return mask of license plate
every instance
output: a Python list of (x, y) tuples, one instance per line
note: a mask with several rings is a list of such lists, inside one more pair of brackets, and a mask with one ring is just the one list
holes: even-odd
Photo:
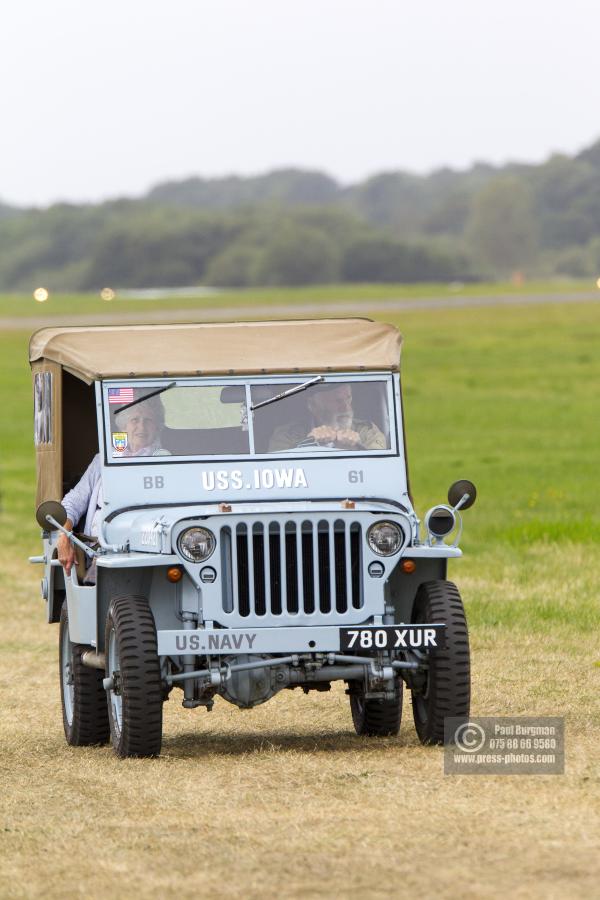
[(418, 650), (434, 652), (444, 646), (444, 638), (445, 624), (411, 624), (409, 625), (379, 626), (372, 626), (340, 629), (340, 649), (356, 651), (391, 650)]

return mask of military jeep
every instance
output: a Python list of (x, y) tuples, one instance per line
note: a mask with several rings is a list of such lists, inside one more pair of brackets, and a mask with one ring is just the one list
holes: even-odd
[[(470, 696), (469, 643), (463, 604), (456, 586), (446, 579), (447, 559), (460, 557), (461, 512), (475, 501), (475, 487), (466, 479), (451, 485), (447, 501), (428, 511), (422, 524), (414, 509), (408, 478), (399, 369), (401, 336), (393, 326), (355, 318), (209, 324), (44, 328), (31, 338), (38, 490), (37, 519), (42, 529), (43, 555), (30, 559), (44, 567), (41, 589), (49, 623), (60, 623), (59, 664), (64, 730), (68, 744), (79, 746), (111, 741), (118, 756), (155, 756), (162, 747), (162, 707), (175, 687), (182, 691), (183, 707), (211, 709), (217, 695), (244, 709), (263, 703), (282, 690), (327, 691), (336, 680), (346, 683), (352, 722), (358, 735), (389, 736), (399, 732), (404, 684), (410, 690), (416, 731), (422, 743), (443, 743), (445, 716), (468, 717)], [(69, 528), (64, 503), (94, 458), (101, 484), (93, 534), (84, 533), (84, 517)], [(139, 451), (126, 411), (151, 401), (161, 410), (152, 448)], [(76, 548), (77, 559), (68, 576), (57, 555), (60, 534)]]

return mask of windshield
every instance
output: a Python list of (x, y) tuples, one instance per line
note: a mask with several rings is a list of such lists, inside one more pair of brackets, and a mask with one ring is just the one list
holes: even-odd
[[(222, 456), (343, 454), (394, 451), (390, 427), (391, 379), (342, 379), (338, 376), (324, 379), (299, 392), (293, 390), (306, 384), (306, 377), (248, 384), (242, 383), (199, 384), (181, 380), (168, 390), (169, 382), (104, 385), (105, 420), (107, 425), (107, 454), (109, 462), (161, 457), (192, 458)], [(276, 402), (264, 402), (278, 396)], [(279, 396), (291, 390), (290, 396)]]
[[(314, 385), (305, 392), (285, 397), (272, 404), (254, 411), (254, 441), (257, 453), (288, 452), (295, 449), (370, 451), (382, 451), (390, 448), (390, 436), (387, 387), (386, 382), (376, 381), (332, 381)], [(251, 391), (253, 405), (265, 398), (290, 389), (303, 382), (291, 382), (284, 385), (252, 386)]]

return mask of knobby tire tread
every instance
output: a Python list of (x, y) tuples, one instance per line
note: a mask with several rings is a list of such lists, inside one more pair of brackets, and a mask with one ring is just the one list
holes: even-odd
[(65, 709), (64, 690), (62, 679), (62, 661), (61, 656), (64, 629), (68, 627), (68, 607), (65, 599), (61, 611), (59, 631), (59, 669), (64, 730), (67, 743), (72, 746), (86, 746), (103, 744), (108, 741), (110, 733), (106, 695), (102, 684), (103, 674), (100, 670), (85, 666), (82, 661), (82, 654), (91, 647), (73, 643), (71, 661), (74, 692), (73, 705), (73, 720), (69, 726)]
[(354, 727), (357, 734), (371, 737), (382, 736), (394, 736), (398, 734), (400, 728), (402, 713), (402, 685), (400, 683), (397, 696), (392, 699), (365, 699), (363, 690), (355, 694), (350, 695), (351, 710)]
[[(123, 596), (112, 599), (107, 619), (106, 635), (107, 663), (108, 667), (108, 637), (113, 625), (119, 650), (121, 681), (122, 711), (122, 723), (120, 734), (112, 727), (113, 747), (120, 757), (150, 757), (159, 755), (162, 741), (162, 714), (163, 698), (154, 617), (145, 598), (132, 596)], [(112, 709), (109, 716), (112, 723)]]
[[(420, 702), (413, 691), (412, 702), (415, 725), (420, 741), (425, 744), (444, 744), (444, 717), (459, 717), (467, 720), (470, 712), (470, 658), (468, 629), (462, 599), (455, 583), (440, 580), (427, 582), (420, 585), (415, 602), (413, 622), (442, 622), (446, 624), (446, 647), (429, 657), (429, 700)], [(424, 722), (422, 716), (424, 703), (426, 707), (426, 716)]]

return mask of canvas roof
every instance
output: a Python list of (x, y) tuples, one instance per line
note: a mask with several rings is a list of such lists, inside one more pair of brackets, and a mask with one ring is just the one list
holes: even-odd
[(53, 361), (87, 382), (110, 378), (238, 374), (287, 373), (298, 371), (330, 371), (395, 370), (399, 369), (401, 336), (395, 327), (363, 318), (326, 319), (256, 322), (157, 325), (129, 325), (43, 328), (30, 339), (30, 362), (43, 359)]

